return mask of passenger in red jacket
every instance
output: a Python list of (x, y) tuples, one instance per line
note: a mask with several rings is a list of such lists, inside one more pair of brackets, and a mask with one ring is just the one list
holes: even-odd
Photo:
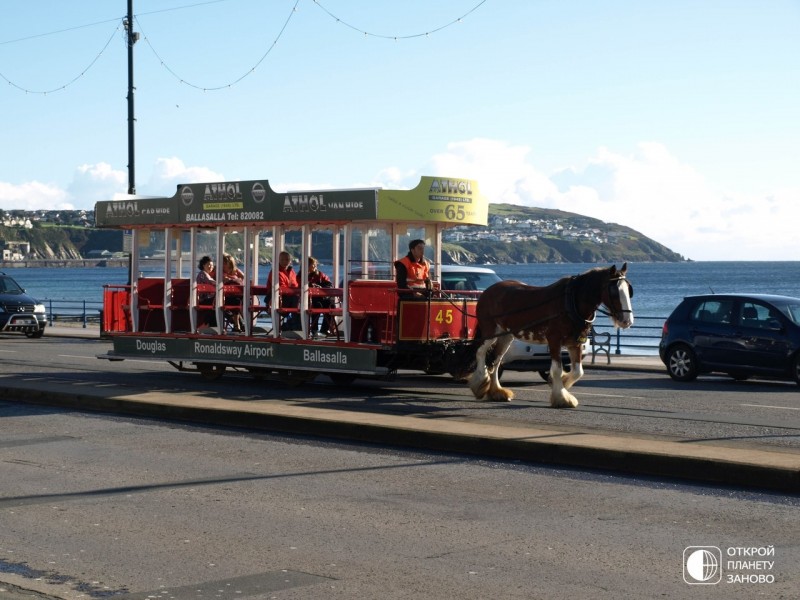
[[(287, 251), (281, 251), (279, 255), (278, 264), (278, 272), (279, 284), (281, 288), (299, 288), (297, 276), (291, 265), (292, 257)], [(281, 298), (280, 306), (283, 308), (296, 308), (299, 303), (299, 294), (294, 294), (284, 293)], [(283, 328), (286, 329), (297, 329), (299, 324), (299, 319), (297, 319), (295, 314), (291, 314)], [(270, 271), (267, 280), (266, 285), (271, 291), (272, 285), (272, 271)], [(271, 295), (265, 298), (266, 303), (269, 307), (271, 300)]]
[[(332, 288), (333, 284), (328, 276), (318, 269), (318, 261), (315, 257), (309, 256), (308, 261), (308, 284), (310, 288)], [(311, 304), (311, 308), (324, 309), (329, 309), (334, 307), (333, 297), (316, 296), (312, 296)], [(327, 335), (332, 331), (330, 314), (323, 314), (322, 325), (320, 330), (320, 334)], [(310, 326), (312, 334), (317, 331), (321, 314), (312, 314)]]

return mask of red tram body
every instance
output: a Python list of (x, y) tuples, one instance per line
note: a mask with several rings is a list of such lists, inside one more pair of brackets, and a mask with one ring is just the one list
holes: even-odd
[[(414, 190), (340, 190), (275, 193), (266, 181), (181, 185), (173, 198), (165, 198), (101, 202), (96, 207), (98, 226), (128, 229), (132, 274), (139, 273), (129, 284), (104, 287), (103, 333), (113, 340), (113, 350), (100, 358), (165, 360), (182, 370), (196, 370), (208, 378), (217, 378), (228, 368), (303, 380), (325, 373), (341, 383), (357, 376), (387, 376), (399, 369), (416, 369), (431, 373), (457, 373), (464, 367), (462, 357), (475, 333), (477, 292), (441, 289), (441, 232), (451, 226), (486, 224), (487, 204), (473, 181), (425, 177)], [(299, 237), (299, 288), (280, 287), (276, 280), (270, 288), (260, 283), (263, 257), (258, 250), (264, 240), (272, 239), (272, 264), (292, 233)], [(390, 265), (402, 256), (409, 239), (423, 238), (430, 261), (433, 286), (425, 292), (399, 288)], [(200, 254), (213, 254), (218, 265), (228, 251), (242, 252), (238, 261), (245, 266), (246, 281), (233, 284), (218, 280), (214, 285), (197, 283), (191, 272)], [(330, 240), (335, 287), (321, 288), (310, 285), (304, 267), (322, 238)], [(230, 318), (235, 314), (244, 322), (244, 331), (232, 331)], [(324, 336), (313, 325), (321, 319), (331, 325)]]

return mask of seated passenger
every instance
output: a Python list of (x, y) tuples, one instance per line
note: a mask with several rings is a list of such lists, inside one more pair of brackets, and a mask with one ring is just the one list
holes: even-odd
[[(278, 266), (278, 274), (279, 284), (281, 288), (299, 288), (298, 279), (291, 265), (291, 255), (285, 251), (281, 251), (279, 255)], [(300, 297), (296, 294), (284, 294), (281, 299), (280, 306), (284, 308), (297, 308)], [(299, 320), (295, 314), (291, 314), (287, 320), (285, 329), (299, 329)], [(266, 284), (267, 288), (272, 289), (272, 271), (270, 271)], [(271, 305), (271, 295), (264, 299), (268, 307)]]
[(230, 254), (223, 254), (223, 274), (224, 278), (223, 283), (228, 284), (243, 285), (245, 277), (245, 273), (237, 267), (235, 259)]
[[(215, 285), (216, 283), (214, 276), (214, 264), (212, 260), (209, 256), (203, 256), (198, 263), (198, 273), (195, 280), (199, 284)], [(198, 327), (209, 326), (216, 326), (216, 318), (214, 310), (198, 310)], [(198, 305), (202, 307), (213, 307), (215, 300), (215, 293), (209, 292), (201, 292), (198, 296)]]
[(407, 255), (394, 263), (396, 271), (396, 283), (402, 295), (402, 290), (412, 290), (416, 296), (429, 295), (431, 289), (430, 270), (430, 265), (428, 261), (424, 256), (425, 244), (424, 240), (416, 239), (409, 242), (409, 251)]
[[(234, 258), (228, 254), (223, 254), (223, 283), (230, 285), (244, 285), (245, 274), (236, 265)], [(235, 311), (231, 310), (226, 313), (235, 331), (239, 332), (243, 331), (243, 321), (241, 311)], [(242, 294), (226, 294), (224, 304), (227, 305), (241, 305), (242, 301)]]
[[(310, 288), (332, 288), (333, 284), (328, 276), (318, 269), (318, 260), (310, 255), (308, 261), (308, 283)], [(323, 315), (317, 314), (312, 315), (310, 324), (312, 333), (317, 331), (321, 315), (323, 318), (320, 333), (326, 336), (331, 330), (330, 323), (331, 315), (327, 314)], [(327, 309), (334, 308), (334, 297), (312, 296), (311, 305), (312, 308)]]

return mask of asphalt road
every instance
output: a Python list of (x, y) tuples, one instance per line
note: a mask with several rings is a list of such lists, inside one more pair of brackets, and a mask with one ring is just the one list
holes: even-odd
[(313, 383), (295, 387), (278, 382), (257, 380), (247, 375), (227, 374), (219, 381), (207, 382), (194, 373), (180, 373), (166, 363), (135, 360), (111, 362), (95, 358), (110, 347), (106, 341), (71, 338), (44, 338), (36, 340), (4, 335), (0, 341), (0, 379), (32, 375), (42, 381), (81, 383), (88, 386), (123, 385), (133, 390), (159, 390), (168, 393), (203, 393), (215, 397), (255, 402), (288, 401), (301, 406), (316, 406), (385, 414), (408, 415), (430, 418), (486, 419), (505, 424), (534, 424), (590, 432), (608, 432), (668, 439), (692, 440), (739, 447), (766, 448), (794, 452), (800, 448), (800, 387), (793, 383), (756, 380), (738, 382), (726, 377), (703, 377), (690, 384), (673, 382), (664, 372), (648, 370), (589, 370), (573, 390), (581, 403), (577, 410), (552, 410), (548, 404), (549, 388), (536, 373), (505, 372), (502, 382), (516, 391), (514, 402), (499, 404), (476, 402), (465, 385), (446, 377), (403, 373), (391, 381), (358, 380), (353, 386), (337, 387), (323, 376)]
[[(555, 437), (599, 432), (625, 440), (667, 439), (690, 445), (703, 444), (795, 456), (798, 438), (795, 384), (703, 378), (687, 387), (651, 370), (590, 371), (575, 390), (582, 403), (578, 410), (552, 410), (547, 405), (548, 387), (534, 374), (506, 374), (518, 397), (505, 405), (475, 402), (464, 386), (448, 378), (403, 374), (391, 382), (364, 381), (342, 388), (324, 380), (299, 387), (231, 375), (213, 383), (158, 362), (97, 360), (109, 345), (96, 339), (0, 337), (0, 383), (9, 391), (0, 407), (0, 598), (251, 598), (639, 598), (648, 597), (793, 598), (798, 584), (798, 496), (566, 468), (551, 468), (451, 454), (402, 450), (381, 444), (351, 444), (212, 426), (197, 427), (161, 419), (147, 420), (14, 402), (14, 386), (100, 395), (104, 389), (136, 397), (183, 398), (239, 405), (327, 409), (345, 414), (411, 418), (418, 422), (496, 425), (506, 429), (544, 423)], [(716, 547), (720, 557), (719, 583), (685, 583), (687, 547)]]
[[(482, 459), (212, 427), (203, 427), (0, 401), (0, 598), (59, 598), (116, 598), (120, 600), (171, 598), (392, 599), (495, 598), (515, 599), (794, 598), (800, 585), (799, 498), (788, 496)], [(685, 578), (687, 547), (717, 547), (723, 567), (706, 586)]]

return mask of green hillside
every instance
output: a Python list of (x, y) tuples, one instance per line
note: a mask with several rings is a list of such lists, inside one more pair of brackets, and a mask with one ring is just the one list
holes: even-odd
[[(492, 263), (608, 263), (625, 261), (640, 262), (680, 262), (686, 259), (663, 245), (627, 227), (560, 210), (526, 207), (507, 204), (489, 204), (490, 226), (486, 228), (459, 228), (458, 235), (450, 230), (445, 236), (443, 261), (447, 264)], [(90, 227), (56, 225), (36, 222), (31, 229), (0, 226), (0, 240), (30, 242), (32, 259), (71, 259), (85, 257), (93, 250), (122, 251), (122, 231), (98, 229)], [(322, 239), (312, 250), (322, 260), (330, 259), (328, 244)]]

